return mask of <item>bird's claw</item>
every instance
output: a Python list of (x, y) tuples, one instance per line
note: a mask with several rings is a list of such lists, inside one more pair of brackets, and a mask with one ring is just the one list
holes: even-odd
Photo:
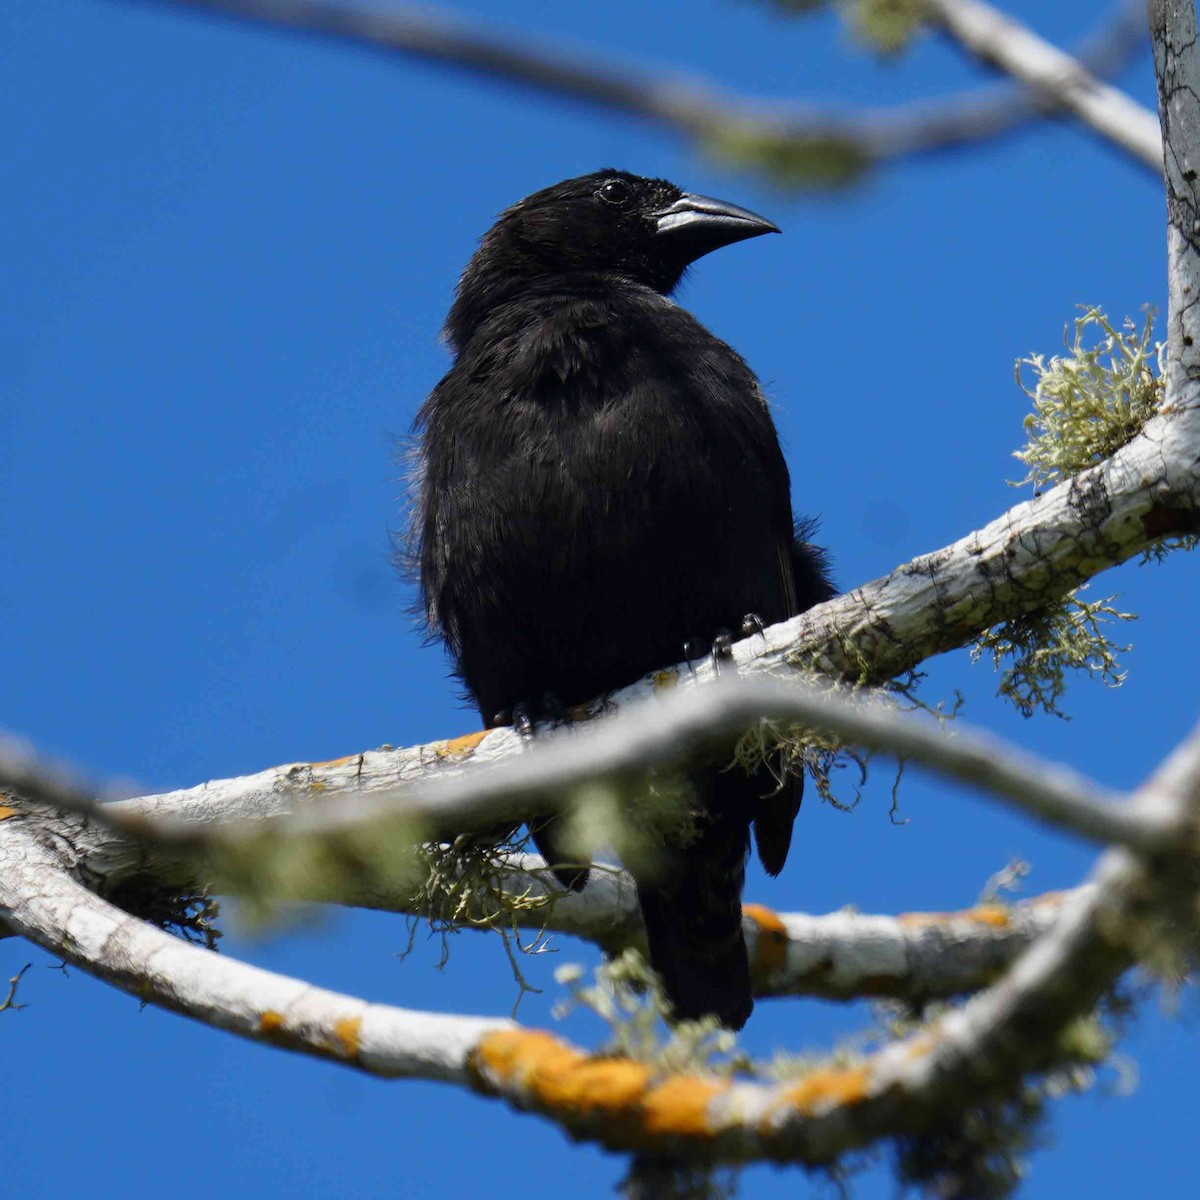
[(706, 653), (711, 657), (715, 669), (719, 675), (722, 662), (732, 661), (734, 636), (728, 629), (720, 629), (706, 649), (695, 639), (687, 639), (683, 645), (684, 660), (690, 671), (695, 672), (692, 664), (695, 660), (704, 657)]
[(518, 735), (524, 738), (533, 736), (535, 722), (531, 710), (530, 705), (525, 702), (520, 702), (514, 706), (512, 713), (512, 723)]
[(741, 631), (744, 637), (749, 637), (756, 634), (761, 637), (765, 637), (765, 624), (761, 617), (755, 613), (751, 612), (744, 615), (741, 622)]
[(722, 663), (733, 660), (733, 637), (729, 630), (719, 630), (711, 643), (711, 655), (716, 673), (720, 676)]
[(537, 705), (527, 701), (518, 702), (510, 709), (504, 709), (494, 715), (492, 722), (493, 726), (512, 726), (521, 737), (530, 737), (534, 735), (536, 723), (539, 719), (559, 722), (567, 719), (566, 707), (556, 693), (546, 691)]

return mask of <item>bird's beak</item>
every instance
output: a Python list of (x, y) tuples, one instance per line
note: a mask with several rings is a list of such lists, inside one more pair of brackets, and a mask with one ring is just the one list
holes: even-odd
[(683, 243), (694, 249), (693, 258), (723, 246), (770, 232), (781, 232), (777, 225), (754, 212), (721, 200), (697, 194), (687, 194), (653, 214), (656, 221), (656, 236)]

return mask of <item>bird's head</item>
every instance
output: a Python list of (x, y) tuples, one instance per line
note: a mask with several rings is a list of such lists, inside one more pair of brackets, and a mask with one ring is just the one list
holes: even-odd
[(480, 247), (463, 273), (447, 327), (452, 342), (459, 345), (468, 325), (480, 315), (479, 309), (505, 298), (526, 283), (581, 274), (612, 274), (668, 294), (677, 286), (689, 264), (719, 247), (779, 229), (774, 223), (746, 209), (710, 197), (685, 192), (667, 180), (646, 178), (612, 168), (557, 183), (529, 196), (505, 211), (482, 239)]

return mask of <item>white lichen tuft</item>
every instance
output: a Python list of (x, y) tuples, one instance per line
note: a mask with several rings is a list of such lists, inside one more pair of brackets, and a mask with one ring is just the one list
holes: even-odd
[[(1064, 338), (1068, 353), (1048, 359), (1037, 353), (1016, 362), (1016, 380), (1033, 402), (1033, 411), (1024, 420), (1028, 444), (1014, 454), (1029, 470), (1014, 486), (1032, 485), (1038, 489), (1053, 485), (1103, 461), (1134, 438), (1163, 403), (1163, 359), (1166, 344), (1153, 342), (1153, 310), (1148, 308), (1141, 328), (1129, 318), (1117, 329), (1099, 308), (1087, 308)], [(1027, 370), (1033, 373), (1032, 387), (1026, 381)]]
[(650, 1063), (666, 1073), (700, 1073), (728, 1077), (750, 1071), (751, 1063), (737, 1048), (736, 1035), (720, 1026), (715, 1017), (669, 1025), (665, 1022), (670, 1009), (657, 976), (637, 951), (630, 949), (596, 968), (594, 982), (588, 984), (583, 969), (571, 963), (557, 969), (555, 979), (571, 993), (555, 1007), (555, 1016), (561, 1018), (580, 1008), (596, 1014), (609, 1028), (609, 1038), (602, 1052)]

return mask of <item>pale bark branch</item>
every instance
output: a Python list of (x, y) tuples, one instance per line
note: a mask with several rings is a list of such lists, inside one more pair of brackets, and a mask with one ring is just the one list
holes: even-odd
[[(1054, 1064), (1059, 1036), (1134, 962), (1138, 930), (1180, 899), (1170, 889), (1195, 886), (1190, 872), (1152, 872), (1125, 850), (1109, 851), (1088, 887), (1066, 897), (1052, 926), (999, 982), (928, 1029), (851, 1065), (821, 1068), (785, 1082), (737, 1082), (700, 1075), (676, 1075), (641, 1061), (591, 1055), (544, 1031), (522, 1029), (507, 1022), (409, 1012), (324, 991), (185, 945), (107, 905), (65, 873), (59, 840), (46, 837), (34, 818), (15, 811), (0, 822), (0, 909), (14, 930), (132, 993), (234, 1032), (387, 1075), (442, 1079), (484, 1088), (522, 1107), (544, 1113), (574, 1134), (637, 1153), (699, 1153), (707, 1157), (820, 1162), (883, 1136), (926, 1129), (981, 1089), (1003, 1088), (1024, 1073)], [(1180, 819), (1195, 812), (1194, 788), (1164, 787), (1194, 778), (1199, 751), (1194, 737), (1152, 781)], [(1194, 848), (1181, 839), (1172, 850), (1186, 858)]]
[[(746, 904), (744, 926), (756, 995), (847, 999), (867, 995), (918, 1001), (967, 993), (988, 983), (1052, 923), (1068, 893), (1051, 893), (1013, 904), (985, 903), (958, 912), (875, 915), (846, 910), (818, 916), (775, 911), (761, 904)], [(644, 948), (644, 933), (633, 880), (619, 868), (600, 864), (581, 893), (563, 893), (537, 854), (518, 854), (497, 863), (496, 875), (509, 905), (498, 918), (495, 905), (474, 897), (459, 915), (463, 926), (518, 928), (540, 935), (563, 934), (591, 942), (612, 956), (629, 947)], [(55, 845), (59, 857), (95, 892), (111, 895), (133, 880), (187, 893), (198, 885), (196, 861), (160, 845), (140, 842), (78, 814), (24, 809), (16, 798), (15, 806), (0, 811), (32, 817), (41, 835)], [(349, 870), (307, 890), (303, 879), (294, 880), (292, 899), (374, 909), (422, 917), (429, 913), (410, 887)], [(16, 933), (0, 919), (0, 937)]]
[[(1068, 895), (1052, 928), (1035, 942), (998, 982), (928, 1028), (857, 1062), (817, 1069), (789, 1083), (774, 1086), (702, 1078), (677, 1084), (671, 1092), (631, 1088), (636, 1103), (618, 1104), (603, 1092), (588, 1097), (571, 1083), (587, 1079), (595, 1060), (545, 1035), (516, 1031), (487, 1040), (475, 1057), (482, 1079), (517, 1107), (549, 1114), (577, 1135), (595, 1137), (611, 1147), (643, 1153), (688, 1153), (736, 1160), (761, 1157), (792, 1161), (826, 1162), (880, 1138), (932, 1129), (987, 1093), (1006, 1092), (1024, 1075), (1053, 1067), (1065, 1053), (1061, 1039), (1135, 961), (1139, 941), (1166, 911), (1195, 900), (1193, 875), (1186, 871), (1169, 878), (1122, 848), (1103, 855), (1088, 886)], [(1196, 813), (1181, 796), (1171, 800), (1179, 821)], [(1195, 847), (1182, 841), (1177, 848), (1182, 859), (1194, 862)]]
[[(1160, 113), (1166, 143), (1165, 166), (1167, 211), (1168, 303), (1168, 335), (1171, 351), (1167, 366), (1167, 402), (1170, 409), (1194, 413), (1200, 405), (1200, 261), (1200, 85), (1194, 43), (1196, 36), (1195, 5), (1184, 0), (1151, 0), (1151, 17)], [(1193, 472), (1200, 473), (1200, 455), (1191, 458)]]
[(1135, 869), (1127, 852), (1110, 852), (1094, 887), (1069, 897), (1050, 933), (1039, 940), (1002, 982), (928, 1030), (853, 1065), (821, 1068), (785, 1082), (733, 1082), (700, 1074), (676, 1074), (642, 1061), (587, 1054), (546, 1031), (520, 1028), (507, 1021), (414, 1012), (334, 993), (185, 944), (110, 906), (67, 875), (52, 842), (39, 835), (37, 824), (17, 814), (0, 821), (0, 911), (18, 933), (130, 994), (246, 1037), (392, 1077), (436, 1079), (476, 1087), (548, 1116), (573, 1134), (622, 1150), (655, 1153), (698, 1153), (707, 1157), (820, 1162), (877, 1138), (925, 1128), (980, 1084), (994, 1087), (1053, 1058), (1053, 1037), (1131, 962), (1128, 952), (1100, 935), (1101, 916), (1127, 914)]
[[(867, 165), (911, 155), (939, 151), (994, 137), (1047, 110), (1069, 106), (1045, 81), (1032, 97), (1001, 87), (875, 111), (840, 112), (794, 102), (756, 100), (725, 94), (716, 85), (662, 70), (645, 74), (628, 66), (587, 61), (569, 47), (532, 44), (528, 38), (507, 38), (426, 6), (411, 4), (368, 5), (314, 0), (149, 0), (281, 29), (296, 31), (434, 63), (647, 120), (749, 166), (782, 171), (788, 178), (837, 183)], [(1128, 6), (1105, 29), (1080, 48), (1079, 73), (1090, 78), (1085, 61), (1097, 71), (1120, 67), (1130, 44)], [(1114, 135), (1114, 143), (1147, 166), (1138, 141)], [(1067, 89), (1066, 100), (1075, 100), (1079, 85)], [(1161, 156), (1150, 166), (1161, 170)], [(1119, 123), (1115, 134), (1127, 133)]]
[[(890, 754), (975, 786), (1002, 803), (1096, 841), (1122, 843), (1151, 853), (1170, 843), (1178, 832), (1158, 811), (1135, 811), (1072, 770), (1027, 754), (996, 738), (955, 726), (949, 729), (919, 716), (808, 684), (803, 679), (731, 678), (704, 680), (714, 665), (706, 664), (692, 677), (675, 677), (663, 696), (660, 675), (614, 694), (602, 707), (621, 710), (582, 724), (546, 728), (528, 745), (509, 729), (490, 732), (469, 751), (477, 770), (446, 769), (437, 743), (404, 751), (376, 751), (349, 761), (278, 768), (268, 783), (273, 832), (279, 836), (336, 834), (368, 823), (399, 819), (454, 833), (488, 829), (506, 821), (519, 821), (571, 802), (571, 789), (624, 774), (684, 763), (705, 746), (724, 743), (764, 722), (834, 735), (847, 744)], [(261, 839), (266, 806), (260, 803), (261, 776), (205, 784), (199, 789), (112, 803), (90, 811), (128, 834), (182, 844), (231, 846), (239, 840)], [(416, 759), (431, 765), (424, 780), (398, 778), (397, 763)], [(758, 660), (749, 656), (741, 666), (750, 672)], [(243, 816), (245, 805), (252, 805), (252, 819)], [(351, 768), (352, 786), (342, 777)]]
[(1157, 796), (1178, 797), (1195, 805), (1200, 810), (1200, 725), (1198, 725), (1186, 741), (1181, 743), (1155, 774), (1148, 788)]
[(0, 914), (13, 931), (133, 996), (242, 1036), (356, 1066), (376, 1075), (468, 1082), (467, 1056), (483, 1035), (512, 1027), (506, 1020), (434, 1014), (370, 1003), (266, 971), (189, 944), (127, 914), (96, 896), (67, 873), (52, 845), (39, 835), (36, 821), (17, 815), (0, 820)]
[[(996, 738), (896, 710), (878, 701), (840, 694), (798, 678), (702, 679), (716, 667), (710, 662), (690, 678), (674, 677), (662, 696), (662, 674), (615, 694), (601, 705), (621, 711), (581, 724), (545, 728), (530, 746), (511, 730), (496, 730), (463, 748), (476, 769), (444, 768), (450, 756), (438, 744), (402, 751), (379, 751), (325, 764), (293, 765), (246, 778), (207, 783), (196, 789), (99, 805), (70, 806), (128, 837), (176, 846), (182, 856), (205, 847), (224, 852), (243, 844), (262, 846), (264, 837), (333, 839), (363, 826), (408, 823), (416, 841), (425, 829), (439, 830), (432, 840), (524, 820), (572, 804), (580, 786), (687, 762), (707, 746), (722, 745), (762, 724), (832, 735), (848, 745), (891, 754), (974, 786), (1001, 803), (1098, 842), (1124, 844), (1151, 854), (1170, 845), (1180, 833), (1162, 806), (1133, 808), (1068, 768), (1031, 756)], [(424, 779), (397, 780), (412, 759), (431, 765)], [(0, 759), (0, 788), (6, 782)]]
[(18, 793), (27, 801), (67, 811), (98, 812), (97, 789), (87, 787), (74, 773), (36, 753), (27, 740), (0, 730), (0, 800), (6, 791)]
[(900, 999), (915, 1003), (974, 992), (998, 977), (1016, 957), (1053, 926), (1064, 906), (1073, 901), (1074, 892), (1049, 893), (1017, 904), (984, 903), (959, 912), (876, 915), (847, 911), (816, 916), (800, 913), (776, 913), (757, 904), (746, 904), (745, 926), (757, 997), (809, 995), (829, 999), (852, 999), (870, 996)]
[(984, 62), (1021, 81), (1055, 108), (1074, 115), (1092, 130), (1125, 150), (1143, 165), (1158, 172), (1162, 165), (1162, 140), (1156, 115), (1116, 88), (1101, 81), (1079, 61), (1045, 41), (1005, 13), (979, 0), (922, 0), (935, 22), (943, 28), (951, 37)]

